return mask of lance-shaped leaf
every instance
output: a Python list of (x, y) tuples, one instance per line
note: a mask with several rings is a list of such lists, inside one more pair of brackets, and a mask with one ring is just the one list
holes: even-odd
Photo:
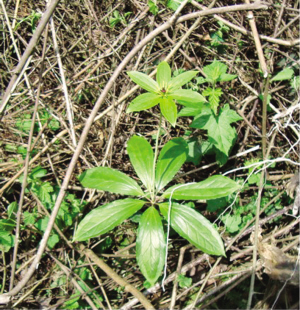
[(169, 188), (164, 192), (163, 197), (168, 198), (172, 195), (172, 199), (185, 200), (201, 200), (214, 199), (223, 197), (227, 196), (232, 193), (239, 189), (240, 187), (236, 182), (224, 176), (216, 175), (209, 178), (201, 182), (192, 184), (187, 184), (183, 186), (182, 184), (173, 186)]
[(99, 207), (93, 210), (85, 216), (83, 220), (79, 223), (78, 228), (76, 232), (74, 237), (74, 241), (82, 241), (87, 240), (90, 238), (96, 237), (109, 231), (115, 227), (119, 225), (125, 220), (134, 214), (143, 207), (146, 201), (131, 199), (126, 199), (122, 200), (117, 200), (113, 202)]
[(178, 116), (196, 116), (200, 114), (202, 110), (203, 106), (203, 103), (201, 103), (196, 106), (189, 106), (182, 108), (178, 114)]
[(157, 82), (158, 83), (160, 88), (166, 88), (168, 84), (171, 79), (171, 70), (169, 65), (165, 60), (158, 65), (157, 70), (156, 78)]
[(183, 105), (186, 105), (198, 103), (205, 102), (206, 100), (204, 97), (197, 92), (191, 90), (179, 89), (180, 90), (175, 90), (169, 93), (171, 94), (167, 95), (173, 99), (181, 101), (179, 103)]
[(167, 97), (166, 98), (162, 98), (160, 101), (160, 107), (162, 115), (170, 122), (173, 127), (175, 127), (177, 118), (177, 107), (173, 100)]
[(183, 138), (174, 138), (167, 143), (162, 149), (158, 158), (155, 174), (155, 183), (158, 192), (169, 183), (180, 169), (184, 162), (186, 161), (188, 153), (188, 146), (186, 142)]
[[(204, 217), (199, 213), (193, 209), (185, 205), (178, 204), (176, 203), (172, 203), (171, 208), (171, 220), (170, 225), (179, 235), (187, 240), (192, 244), (204, 252), (209, 254), (216, 255), (221, 255), (225, 256), (224, 246), (221, 238), (219, 234), (212, 224)], [(167, 220), (168, 218), (169, 203), (163, 203), (158, 205), (161, 212)]]
[(78, 177), (79, 180), (84, 187), (100, 190), (107, 191), (113, 193), (128, 195), (139, 196), (143, 196), (144, 194), (142, 190), (137, 183), (137, 182), (132, 179), (123, 173), (117, 170), (107, 167), (95, 167), (97, 168), (88, 169)]
[(154, 93), (150, 93), (148, 92), (138, 96), (132, 101), (127, 109), (127, 113), (131, 112), (135, 112), (145, 110), (150, 108), (158, 104), (160, 100), (161, 97), (158, 95)]
[(150, 92), (158, 92), (159, 90), (159, 86), (157, 82), (147, 75), (143, 73), (135, 71), (129, 71), (131, 72), (126, 72), (133, 81), (144, 89)]
[(271, 82), (275, 81), (279, 81), (291, 79), (293, 77), (294, 73), (294, 71), (290, 68), (285, 68), (285, 69), (276, 74), (271, 80)]
[(154, 285), (161, 274), (164, 264), (166, 244), (161, 218), (157, 210), (153, 207), (149, 207), (143, 214), (140, 220), (137, 236), (136, 245), (136, 249), (137, 261), (142, 273), (150, 284)]
[(171, 79), (170, 84), (169, 82), (169, 87), (170, 91), (175, 90), (179, 88), (187, 83), (191, 80), (196, 76), (198, 72), (196, 71), (188, 71), (183, 73), (182, 73), (175, 77)]
[(153, 190), (154, 182), (153, 168), (154, 162), (154, 158), (153, 151), (149, 142), (145, 138), (137, 136), (134, 136), (128, 141), (127, 150), (131, 162), (136, 172), (140, 179), (149, 191)]

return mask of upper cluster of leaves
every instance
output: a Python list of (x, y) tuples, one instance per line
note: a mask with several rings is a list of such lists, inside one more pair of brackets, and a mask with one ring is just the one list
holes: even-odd
[(156, 81), (151, 78), (146, 74), (135, 71), (128, 72), (129, 77), (137, 84), (148, 92), (140, 95), (133, 100), (128, 107), (127, 112), (139, 111), (151, 108), (160, 103), (161, 114), (174, 126), (176, 125), (177, 113), (177, 108), (174, 100), (185, 106), (195, 106), (206, 101), (205, 98), (195, 91), (185, 89), (181, 89), (181, 87), (190, 81), (197, 75), (198, 71), (189, 71), (182, 73), (175, 77), (171, 78), (171, 69), (167, 62), (163, 61), (158, 65), (156, 77)]

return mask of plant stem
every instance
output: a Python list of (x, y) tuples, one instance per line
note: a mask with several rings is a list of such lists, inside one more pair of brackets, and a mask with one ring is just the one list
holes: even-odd
[(264, 160), (268, 159), (264, 157), (266, 157), (267, 144), (266, 142), (267, 136), (267, 132), (266, 128), (267, 120), (267, 103), (269, 91), (269, 75), (266, 80), (263, 98), (263, 102), (262, 121), (262, 146), (263, 156), (263, 160)]
[(5, 288), (6, 278), (6, 271), (7, 269), (6, 264), (5, 253), (3, 249), (2, 251), (3, 263), (4, 269), (3, 267), (3, 272), (2, 287), (0, 293), (1, 294), (3, 294)]
[(161, 112), (159, 122), (157, 133), (155, 147), (154, 157), (153, 166), (153, 179), (154, 177), (153, 186), (153, 196), (151, 198), (153, 204), (155, 201), (156, 196), (155, 181), (155, 171), (156, 163), (158, 152), (159, 139), (161, 130), (162, 116)]
[[(266, 172), (265, 164), (261, 174), (259, 188), (258, 197), (256, 203), (255, 229), (254, 232), (253, 256), (253, 261), (252, 266), (253, 266), (251, 278), (250, 282), (249, 293), (247, 304), (247, 309), (251, 309), (252, 297), (253, 299), (256, 273), (257, 255), (259, 228), (260, 208), (261, 206), (262, 194), (264, 187)], [(262, 123), (262, 142), (263, 160), (266, 160), (266, 154), (267, 150), (266, 148), (267, 140), (266, 142), (267, 135), (266, 131), (267, 117), (267, 103), (269, 88), (269, 77), (268, 75), (265, 84), (264, 95), (263, 100)]]

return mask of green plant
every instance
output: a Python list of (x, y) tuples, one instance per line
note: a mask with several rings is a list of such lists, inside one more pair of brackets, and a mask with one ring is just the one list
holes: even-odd
[(33, 10), (32, 10), (31, 14), (28, 16), (24, 18), (16, 25), (14, 30), (17, 30), (22, 23), (25, 22), (30, 22), (31, 28), (32, 33), (34, 33), (35, 29), (36, 29), (36, 25), (39, 19), (41, 18), (42, 14), (37, 12)]
[[(153, 151), (149, 142), (144, 137), (134, 136), (128, 141), (127, 151), (131, 162), (138, 176), (146, 190), (142, 190), (136, 181), (119, 171), (111, 168), (99, 167), (87, 170), (78, 178), (84, 187), (107, 191), (118, 194), (141, 197), (137, 199), (128, 198), (115, 201), (99, 207), (91, 211), (80, 223), (74, 237), (74, 241), (83, 241), (106, 233), (140, 210), (143, 206), (147, 207), (140, 218), (136, 244), (136, 253), (139, 266), (143, 274), (152, 285), (156, 282), (163, 268), (166, 248), (166, 243), (161, 216), (155, 207), (158, 206), (161, 213), (168, 221), (171, 217), (170, 225), (177, 233), (204, 252), (215, 255), (224, 255), (224, 249), (222, 241), (218, 233), (212, 224), (199, 213), (185, 204), (178, 204), (178, 200), (188, 200), (211, 199), (226, 196), (237, 190), (239, 186), (233, 181), (223, 176), (213, 176), (199, 183), (175, 185), (160, 193), (171, 181), (186, 160), (188, 151), (187, 145), (183, 138), (176, 138), (169, 141), (162, 149), (156, 163), (155, 163)], [(162, 202), (167, 199), (171, 200), (168, 202)]]
[(225, 24), (221, 21), (217, 21), (217, 23), (219, 26), (219, 28), (215, 31), (211, 33), (210, 32), (210, 36), (211, 40), (208, 40), (207, 43), (208, 44), (212, 47), (216, 49), (219, 53), (224, 53), (226, 49), (226, 45), (222, 44), (225, 42), (224, 38), (224, 34), (226, 34), (230, 29), (228, 26), (224, 25)]
[[(43, 179), (47, 174), (47, 170), (39, 166), (31, 171), (27, 178), (27, 187), (26, 192), (31, 192), (36, 195), (45, 208), (49, 211), (51, 211), (55, 203), (59, 189), (58, 186), (52, 186), (51, 183)], [(56, 219), (56, 223), (61, 230), (71, 226), (74, 220), (86, 203), (86, 202), (76, 198), (73, 194), (67, 193), (66, 194)], [(23, 214), (23, 220), (24, 226), (34, 225), (39, 231), (43, 232), (45, 231), (49, 220), (48, 216), (42, 216), (38, 213), (36, 207), (30, 212), (26, 210)], [(59, 236), (56, 232), (52, 232), (47, 244), (49, 248), (53, 248), (60, 240)], [(22, 183), (23, 176), (19, 179)]]
[[(207, 211), (212, 212), (217, 212), (226, 229), (226, 231), (232, 234), (240, 232), (248, 222), (255, 217), (257, 200), (258, 195), (256, 190), (253, 195), (247, 195), (251, 197), (249, 198), (241, 204), (238, 198), (233, 195), (217, 199), (207, 201)], [(262, 198), (261, 199), (261, 209), (263, 209), (270, 201), (273, 198), (279, 193), (278, 189), (272, 187), (271, 181), (266, 181)], [(254, 167), (249, 167), (248, 170), (249, 175), (243, 187), (243, 191), (249, 191), (251, 186), (255, 185), (258, 187), (260, 183), (261, 173), (253, 174)], [(284, 204), (281, 198), (269, 205), (264, 211), (267, 216), (281, 209)], [(256, 169), (260, 166), (258, 157), (245, 162), (246, 166), (257, 163)], [(269, 223), (278, 221), (279, 217), (278, 217), (273, 220), (269, 221)], [(275, 164), (271, 167), (274, 168)]]
[[(136, 251), (137, 261), (141, 271), (150, 285), (155, 284), (165, 264), (166, 248), (169, 231), (168, 229), (166, 238), (163, 226), (163, 215), (167, 222), (177, 233), (204, 252), (215, 255), (225, 255), (222, 241), (217, 231), (211, 223), (187, 203), (188, 200), (210, 199), (224, 197), (236, 191), (239, 187), (235, 182), (223, 176), (213, 176), (199, 183), (191, 183), (172, 186), (164, 190), (187, 159), (188, 155), (188, 144), (182, 137), (175, 138), (166, 143), (158, 155), (161, 118), (156, 138), (155, 152), (153, 152), (151, 145), (145, 138), (137, 136), (131, 137), (127, 145), (127, 150), (132, 166), (144, 187), (144, 191), (136, 181), (118, 170), (106, 167), (99, 167), (87, 170), (79, 176), (79, 180), (84, 187), (102, 190), (117, 194), (138, 197), (138, 199), (129, 198), (117, 200), (97, 208), (88, 213), (80, 223), (74, 237), (74, 241), (83, 241), (104, 234), (135, 214), (146, 206), (146, 210), (140, 215), (135, 217), (134, 221), (139, 222), (136, 241)], [(129, 77), (148, 92), (137, 97), (130, 103), (127, 112), (144, 110), (160, 104), (161, 112), (170, 123), (175, 127), (177, 116), (177, 108), (174, 101), (187, 106), (197, 107), (206, 100), (199, 93), (180, 88), (196, 76), (197, 71), (188, 71), (171, 78), (171, 70), (166, 61), (158, 64), (156, 81), (142, 73), (134, 71), (128, 72)], [(186, 202), (180, 205), (180, 199)], [(164, 202), (167, 198), (169, 202)]]
[(16, 224), (15, 220), (16, 216), (15, 215), (17, 211), (18, 206), (17, 202), (10, 203), (7, 209), (7, 219), (0, 219), (0, 250), (4, 252), (8, 252), (14, 245), (15, 238), (12, 232), (14, 229)]
[(109, 21), (110, 27), (114, 27), (119, 23), (121, 23), (126, 26), (127, 24), (126, 17), (132, 14), (132, 12), (127, 12), (123, 15), (122, 13), (122, 16), (118, 10), (116, 10), (113, 12), (113, 16), (110, 17)]
[[(48, 123), (47, 126), (50, 130), (57, 131), (60, 127), (60, 122), (52, 118), (50, 114), (45, 110), (41, 110), (40, 113), (40, 120), (42, 125)], [(19, 117), (16, 121), (15, 125), (17, 129), (27, 134), (30, 130), (32, 122), (32, 116), (33, 115), (25, 113), (22, 117)], [(35, 122), (34, 127), (34, 132), (38, 132), (39, 125), (38, 122)]]
[(175, 77), (171, 78), (171, 70), (167, 62), (163, 61), (158, 65), (156, 77), (156, 81), (151, 78), (146, 74), (134, 71), (128, 72), (128, 74), (133, 81), (148, 92), (140, 95), (133, 100), (128, 107), (127, 112), (139, 111), (151, 108), (158, 104), (159, 104), (162, 115), (170, 122), (172, 126), (176, 126), (177, 114), (177, 108), (174, 100), (175, 100), (182, 105), (195, 108), (201, 108), (201, 104), (206, 101), (205, 98), (198, 93), (194, 91), (186, 89), (182, 89), (180, 88), (196, 76), (197, 71), (188, 71), (180, 74)]
[[(220, 82), (226, 82), (236, 78), (236, 75), (226, 74), (227, 66), (224, 64), (215, 60), (212, 64), (206, 66), (202, 69), (206, 75), (206, 78), (200, 77), (196, 79), (198, 84), (202, 84), (207, 83), (211, 85), (205, 88), (201, 95), (208, 97), (208, 104), (199, 105), (194, 107), (190, 106), (184, 108), (179, 112), (179, 116), (194, 116), (194, 120), (190, 127), (208, 130), (208, 140), (209, 144), (204, 146), (205, 151), (210, 151), (212, 145), (215, 149), (217, 160), (220, 164), (226, 163), (231, 149), (235, 142), (237, 136), (235, 128), (231, 126), (231, 123), (238, 121), (242, 119), (235, 111), (231, 110), (228, 104), (226, 104), (221, 108), (219, 108), (220, 103), (223, 92), (221, 88), (217, 88), (216, 84)], [(199, 162), (196, 158), (194, 162)]]
[(154, 1), (150, 0), (148, 2), (149, 11), (154, 15), (157, 15), (159, 10), (157, 4), (155, 0)]

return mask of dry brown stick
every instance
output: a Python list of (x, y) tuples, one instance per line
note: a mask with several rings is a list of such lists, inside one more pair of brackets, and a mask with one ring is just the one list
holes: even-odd
[(170, 27), (175, 23), (180, 23), (197, 17), (209, 15), (234, 11), (262, 9), (267, 8), (267, 4), (255, 3), (248, 5), (236, 5), (207, 10), (188, 14), (178, 18), (179, 13), (182, 7), (186, 2), (185, 0), (169, 20), (150, 33), (136, 46), (131, 50), (116, 69), (110, 79), (107, 83), (96, 103), (86, 123), (75, 151), (66, 173), (62, 186), (58, 194), (58, 196), (46, 229), (35, 258), (32, 264), (22, 279), (14, 289), (6, 294), (0, 295), (0, 302), (2, 297), (12, 296), (18, 293), (26, 284), (35, 271), (44, 251), (59, 209), (62, 202), (77, 161), (83, 148), (87, 135), (88, 137), (89, 130), (93, 122), (109, 91), (113, 85), (116, 79), (135, 54), (146, 44), (158, 35)]
[[(262, 71), (265, 79), (268, 75), (268, 70), (264, 55), (260, 41), (260, 40), (256, 25), (253, 12), (251, 11), (249, 11), (247, 15), (252, 32), (256, 48)], [(246, 0), (244, 1), (248, 4), (250, 4), (250, 0)]]
[(278, 36), (284, 32), (286, 30), (296, 21), (300, 18), (299, 14), (298, 16), (297, 16), (293, 19), (281, 29), (276, 33), (276, 36)]
[(277, 37), (276, 36), (278, 29), (279, 26), (281, 22), (283, 13), (285, 8), (286, 2), (286, 0), (283, 0), (282, 5), (280, 9), (280, 11), (275, 27), (273, 34), (273, 37)]
[(14, 70), (14, 73), (4, 94), (0, 107), (0, 115), (4, 110), (6, 105), (11, 95), (11, 94), (16, 86), (15, 83), (19, 75), (26, 63), (29, 57), (36, 46), (39, 39), (43, 31), (49, 20), (60, 0), (52, 0), (47, 9), (43, 15), (32, 37), (17, 66)]
[(75, 132), (74, 127), (74, 113), (71, 102), (70, 97), (66, 83), (65, 72), (62, 61), (57, 41), (54, 20), (55, 19), (51, 18), (50, 23), (51, 28), (53, 45), (55, 52), (58, 65), (60, 74), (60, 77), (62, 85), (64, 95), (68, 121), (69, 122), (71, 137), (72, 142), (75, 147), (77, 145)]

